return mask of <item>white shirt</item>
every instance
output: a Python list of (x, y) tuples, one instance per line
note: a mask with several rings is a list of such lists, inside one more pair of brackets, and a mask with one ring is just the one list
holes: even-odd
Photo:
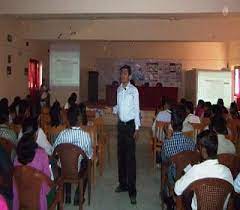
[(201, 123), (200, 119), (199, 117), (195, 115), (190, 113), (185, 119), (183, 123), (183, 127), (182, 132), (184, 132), (193, 131), (193, 127), (192, 127), (191, 123)]
[[(43, 128), (38, 128), (37, 134), (37, 138), (36, 142), (39, 146), (39, 147), (43, 148), (48, 155), (51, 156), (53, 151), (53, 147), (52, 146), (47, 139), (47, 137), (43, 130), (41, 129)], [(18, 139), (19, 139), (23, 136), (22, 129), (19, 134)]]
[(163, 110), (165, 111), (160, 111), (157, 115), (155, 120), (154, 121), (153, 125), (152, 126), (152, 130), (153, 134), (155, 134), (155, 130), (156, 124), (157, 121), (166, 122), (170, 122), (171, 120), (171, 111), (169, 110)]
[[(199, 164), (194, 165), (191, 169), (176, 182), (174, 190), (177, 195), (182, 195), (182, 194), (187, 187), (192, 183), (197, 180), (205, 178), (217, 178), (222, 179), (227, 181), (231, 184), (233, 185), (233, 178), (230, 170), (226, 166), (219, 164), (218, 160), (216, 159), (212, 159), (214, 160), (207, 160)], [(194, 193), (191, 206), (193, 210), (197, 210), (197, 201), (196, 196)], [(228, 195), (228, 197), (225, 202), (224, 206), (224, 210), (227, 209), (227, 202), (230, 195)]]
[(226, 139), (224, 135), (220, 134), (218, 134), (218, 149), (217, 154), (229, 153), (230, 154), (236, 154), (236, 149), (234, 145), (230, 140)]
[(135, 126), (136, 130), (138, 130), (140, 126), (140, 116), (139, 99), (139, 95), (138, 91), (136, 87), (129, 83), (128, 84), (125, 89), (122, 84), (118, 87), (117, 92), (117, 105), (113, 108), (113, 112), (114, 114), (118, 114), (119, 119), (123, 122), (127, 122), (131, 120), (134, 120), (135, 122)]
[(234, 181), (234, 188), (235, 192), (240, 193), (240, 172)]

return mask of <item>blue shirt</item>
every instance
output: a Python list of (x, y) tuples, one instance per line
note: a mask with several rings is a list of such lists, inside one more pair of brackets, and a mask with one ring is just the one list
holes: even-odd
[(192, 139), (185, 136), (184, 136), (182, 132), (174, 132), (172, 138), (170, 139), (165, 140), (163, 143), (162, 152), (163, 160), (169, 159), (170, 158), (174, 155), (180, 152), (187, 151), (194, 151), (196, 147), (194, 142)]

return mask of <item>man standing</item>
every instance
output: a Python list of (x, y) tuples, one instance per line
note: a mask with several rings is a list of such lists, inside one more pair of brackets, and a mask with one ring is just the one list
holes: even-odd
[(119, 185), (114, 192), (118, 193), (128, 191), (131, 202), (131, 204), (136, 204), (136, 161), (135, 154), (136, 146), (135, 142), (139, 128), (140, 124), (139, 94), (137, 88), (130, 84), (131, 67), (127, 65), (120, 68), (121, 84), (117, 91), (117, 105), (113, 109), (113, 113), (118, 114), (119, 121), (118, 124), (118, 167)]

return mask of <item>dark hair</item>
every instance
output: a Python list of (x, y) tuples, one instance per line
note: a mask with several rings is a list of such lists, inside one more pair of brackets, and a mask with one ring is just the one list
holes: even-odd
[(240, 115), (238, 111), (238, 107), (236, 102), (232, 102), (230, 106), (230, 113), (233, 119), (240, 119)]
[(222, 98), (219, 98), (217, 102), (217, 105), (224, 106), (224, 102)]
[(130, 82), (134, 87), (136, 85), (134, 80), (132, 79), (131, 78)]
[(204, 117), (208, 118), (211, 117), (212, 111), (211, 112), (212, 106), (211, 102), (205, 102), (204, 105), (204, 111), (205, 109), (204, 113)]
[(209, 126), (210, 130), (213, 131), (217, 132), (218, 134), (227, 135), (228, 133), (227, 127), (227, 123), (224, 117), (220, 116), (216, 115), (218, 116), (213, 116), (215, 117), (211, 118), (211, 122)]
[(74, 92), (70, 94), (72, 95), (70, 96), (75, 103), (77, 99), (77, 94)]
[(16, 151), (18, 160), (21, 164), (25, 165), (31, 162), (34, 158), (36, 151), (36, 150), (38, 147), (37, 142), (36, 144), (35, 138), (32, 132), (28, 134), (24, 134), (20, 140), (17, 146), (17, 147)]
[(56, 100), (53, 104), (51, 108), (50, 107), (50, 112), (51, 124), (52, 128), (54, 126), (56, 127), (60, 125), (61, 121), (61, 108), (60, 103)]
[(183, 105), (179, 105), (177, 106), (172, 109), (171, 116), (171, 124), (174, 132), (175, 131), (181, 131), (183, 126), (183, 122), (186, 116), (186, 114), (185, 109)]
[(23, 134), (25, 134), (36, 133), (36, 132), (38, 129), (38, 122), (37, 118), (33, 118), (29, 117), (25, 119), (24, 120), (22, 124), (22, 130)]
[(70, 126), (75, 126), (79, 124), (82, 120), (82, 116), (80, 110), (77, 106), (72, 106), (74, 107), (70, 107), (68, 110), (68, 114), (67, 112), (68, 119)]
[(125, 65), (120, 68), (120, 72), (121, 72), (125, 69), (129, 70), (128, 71), (128, 75), (131, 75), (132, 74), (131, 67), (129, 65)]
[(204, 147), (206, 149), (207, 153), (210, 158), (214, 158), (217, 154), (218, 146), (218, 138), (216, 133), (209, 130), (206, 130), (202, 132), (197, 136), (197, 144), (200, 146)]
[(201, 99), (198, 100), (198, 105), (197, 106), (201, 108), (204, 108), (205, 103), (203, 103), (205, 102)]
[(213, 104), (215, 105), (212, 105), (212, 113), (213, 117), (216, 116), (222, 116), (223, 114), (223, 110), (221, 106), (217, 104)]
[(181, 98), (180, 103), (180, 104), (185, 105), (185, 103), (188, 101), (184, 98)]
[(9, 116), (8, 111), (6, 112), (7, 111), (3, 112), (1, 110), (0, 115), (0, 124), (4, 124), (8, 122), (9, 120)]
[(194, 111), (194, 106), (192, 102), (188, 101), (185, 103), (185, 107), (186, 111), (188, 110), (192, 115)]
[(2, 98), (0, 101), (0, 112), (7, 114), (8, 114), (8, 107), (9, 109), (8, 104), (8, 99), (6, 98)]

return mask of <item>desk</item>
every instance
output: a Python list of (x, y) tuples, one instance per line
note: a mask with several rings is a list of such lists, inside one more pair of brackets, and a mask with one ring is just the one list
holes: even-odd
[[(156, 108), (156, 106), (160, 104), (162, 97), (164, 97), (173, 100), (173, 102), (177, 102), (178, 98), (178, 88), (174, 87), (137, 87), (139, 92), (140, 108), (142, 109), (149, 110), (147, 109), (152, 110)], [(117, 87), (111, 86), (112, 85), (107, 85), (106, 88), (106, 102), (107, 106), (112, 106), (116, 105), (116, 99), (117, 91)]]

